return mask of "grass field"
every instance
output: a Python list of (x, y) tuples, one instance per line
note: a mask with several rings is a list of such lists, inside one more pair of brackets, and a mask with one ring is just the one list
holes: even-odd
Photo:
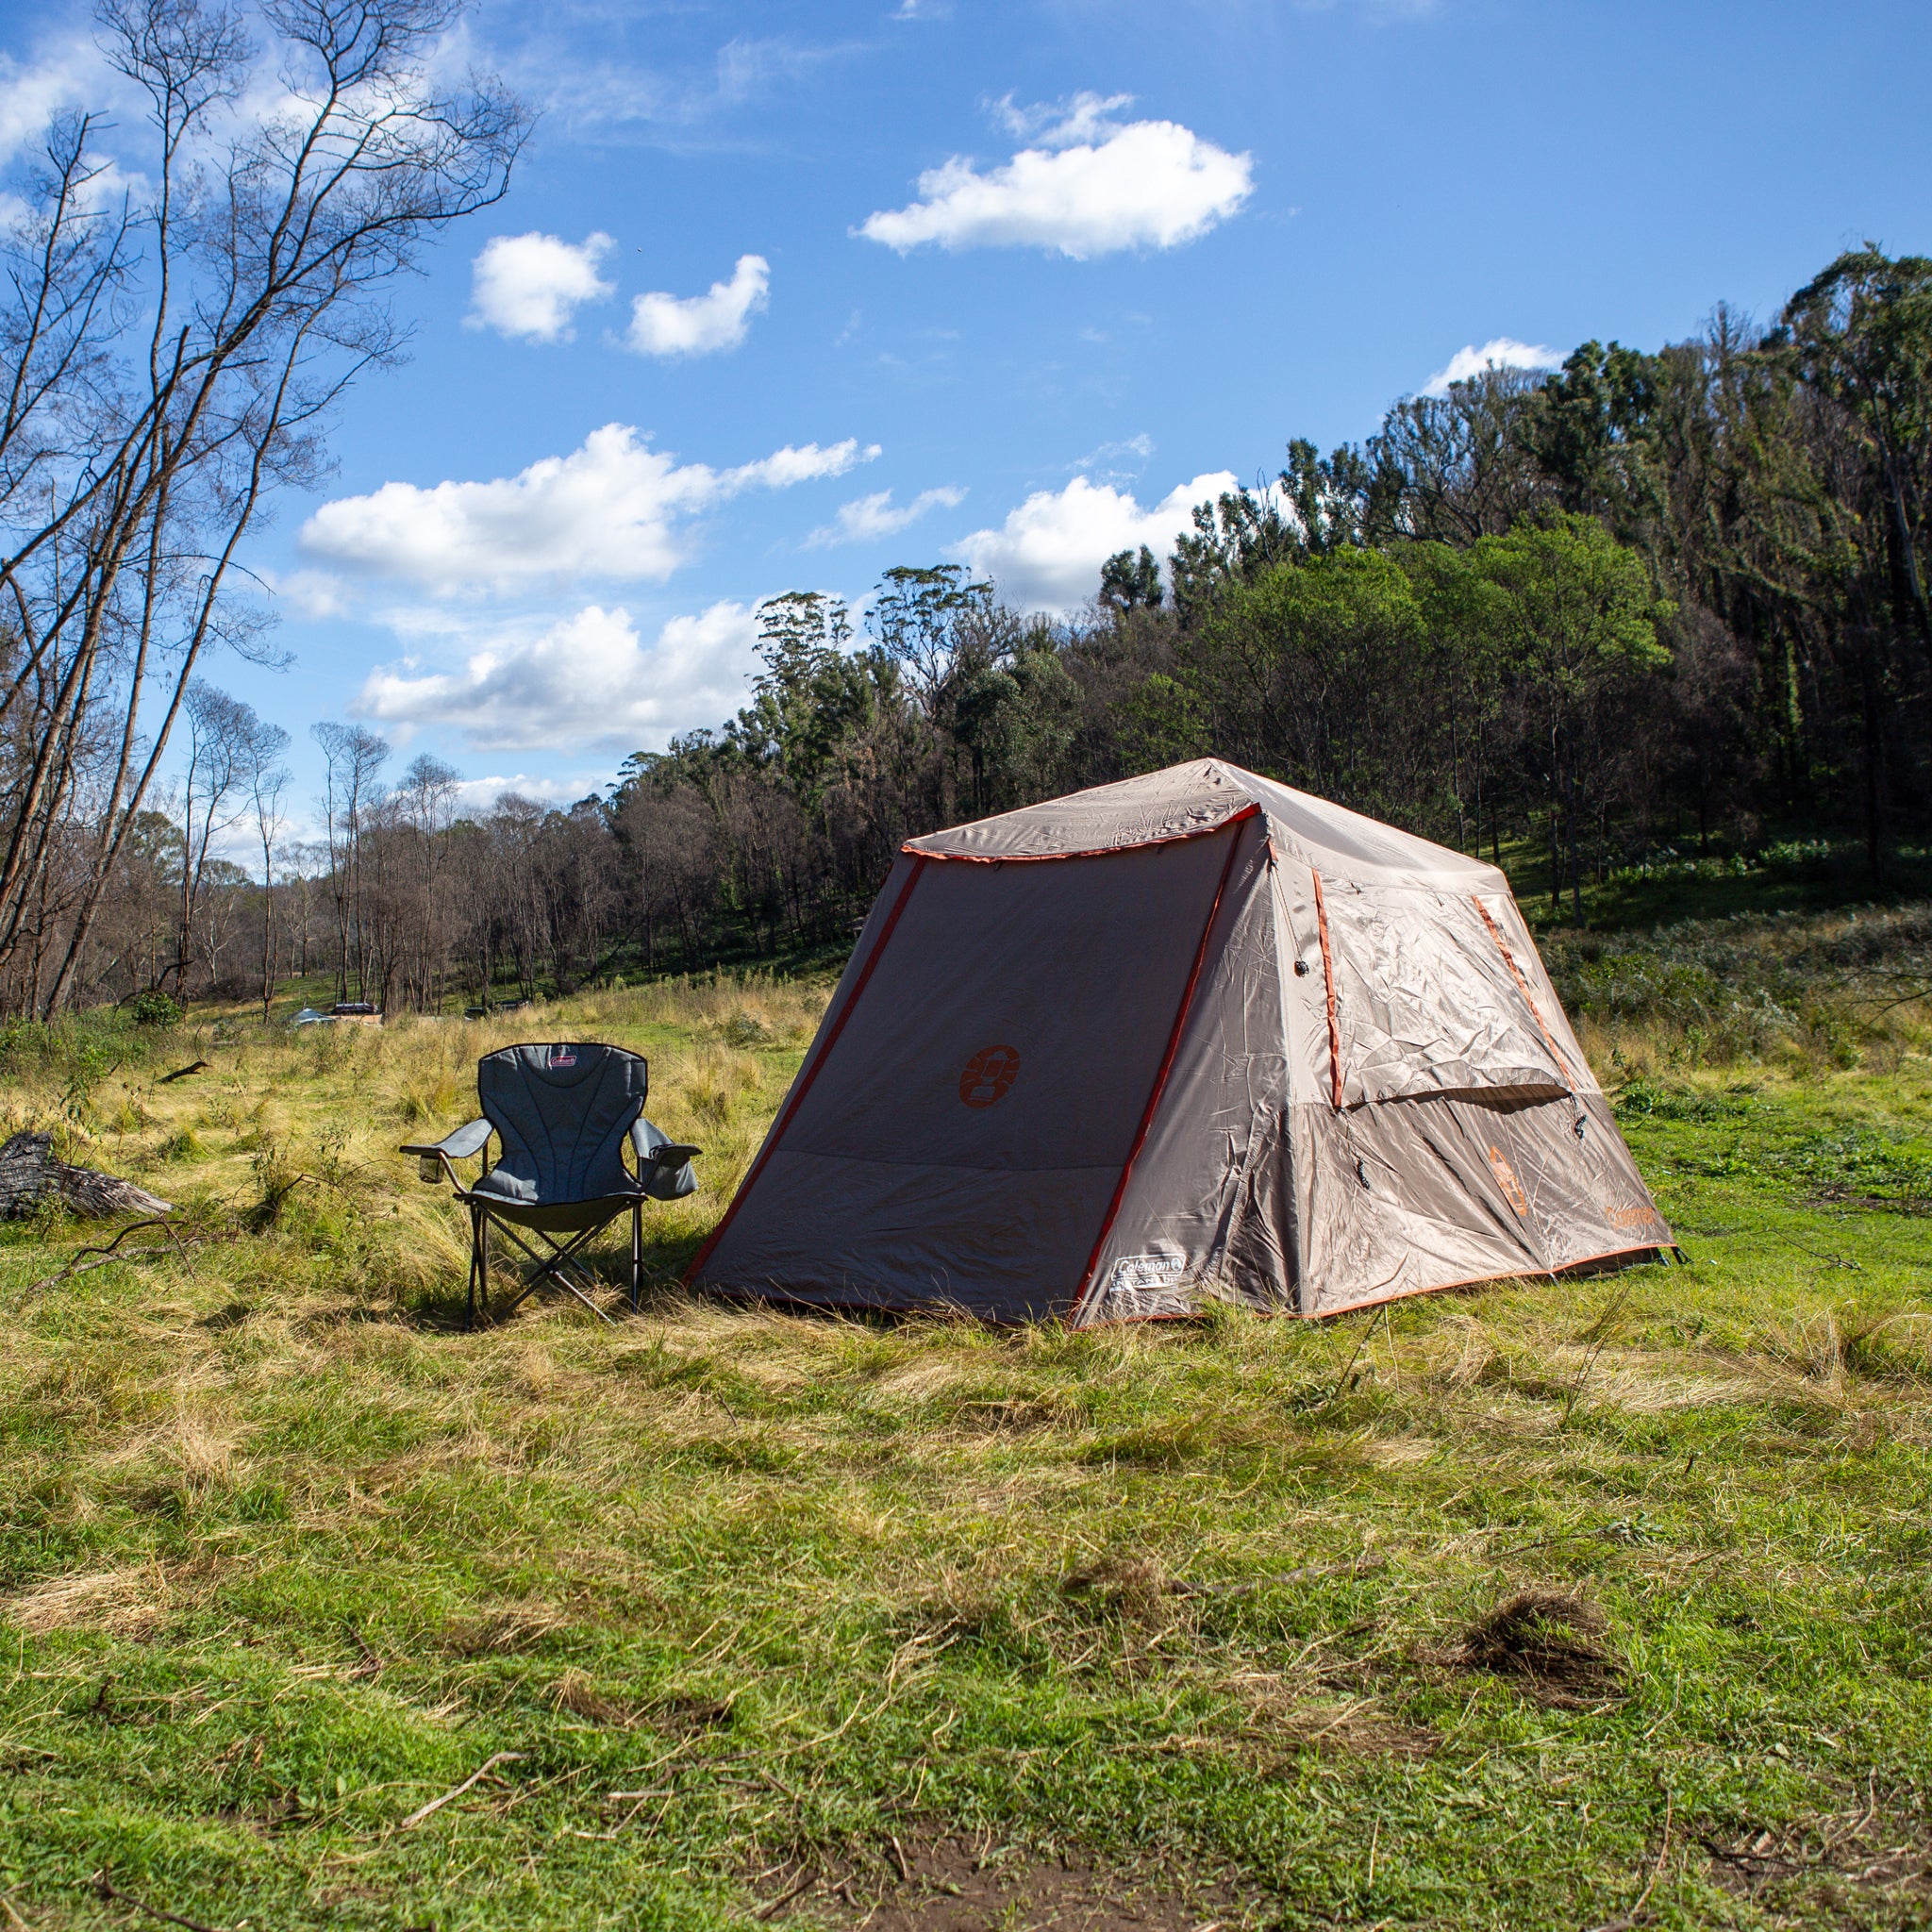
[(106, 1024), (0, 1039), (8, 1116), (59, 1126), (71, 1158), (127, 1174), (184, 1208), (180, 1242), (142, 1232), (97, 1268), (99, 1233), (53, 1219), (0, 1230), (0, 1923), (208, 1927), (970, 1927), (1932, 1925), (1932, 1148), (1924, 1007), (1896, 996), (1924, 958), (1932, 908), (1877, 912), (1766, 909), (1658, 934), (1554, 935), (1545, 945), (1642, 1166), (1692, 1260), (1588, 1282), (1503, 1284), (1320, 1325), (1244, 1318), (1084, 1333), (805, 1319), (688, 1304), (670, 1288), (614, 1329), (552, 1304), (475, 1335), (458, 1331), (465, 1246), (456, 1209), (391, 1150), (466, 1116), (476, 1053), (526, 1033), (608, 1036), (652, 1055), (654, 1119), (707, 1148), (701, 1194), (656, 1215), (650, 1264), (667, 1285), (726, 1198), (807, 1041), (824, 990), (759, 980), (589, 994), (486, 1027), (447, 1021), (288, 1034), (236, 1017), (154, 1035)]

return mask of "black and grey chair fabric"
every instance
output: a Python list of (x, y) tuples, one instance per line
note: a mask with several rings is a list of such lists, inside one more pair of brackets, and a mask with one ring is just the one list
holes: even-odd
[[(479, 1059), (477, 1082), (481, 1116), (435, 1143), (408, 1143), (400, 1151), (418, 1158), (425, 1181), (447, 1178), (471, 1216), (473, 1234), (465, 1324), (473, 1326), (479, 1303), (488, 1315), (490, 1231), (494, 1223), (537, 1266), (503, 1312), (508, 1313), (546, 1282), (561, 1287), (608, 1322), (590, 1293), (597, 1286), (578, 1254), (587, 1243), (627, 1210), (631, 1219), (631, 1306), (638, 1307), (641, 1287), (641, 1213), (645, 1199), (670, 1200), (692, 1193), (697, 1186), (690, 1163), (700, 1148), (672, 1141), (642, 1115), (649, 1068), (642, 1056), (596, 1041), (507, 1046)], [(466, 1185), (454, 1162), (474, 1158), (485, 1161), (479, 1179)], [(517, 1230), (530, 1232), (549, 1247), (545, 1256)], [(486, 1151), (493, 1135), (499, 1145), (496, 1161), (489, 1165)], [(627, 1142), (634, 1153), (634, 1169), (623, 1157)]]

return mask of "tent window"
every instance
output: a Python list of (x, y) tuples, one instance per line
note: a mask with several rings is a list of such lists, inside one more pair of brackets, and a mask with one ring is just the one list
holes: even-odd
[(1330, 974), (1331, 1099), (1340, 1107), (1457, 1092), (1550, 1098), (1574, 1090), (1574, 1078), (1486, 908), (1469, 896), (1407, 888), (1344, 888), (1323, 894), (1318, 886)]

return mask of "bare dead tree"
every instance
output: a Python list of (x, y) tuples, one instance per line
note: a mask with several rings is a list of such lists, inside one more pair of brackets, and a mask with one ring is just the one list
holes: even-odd
[(329, 886), (336, 910), (338, 999), (347, 999), (352, 958), (358, 997), (366, 997), (368, 984), (363, 898), (362, 850), (365, 819), (378, 804), (377, 774), (391, 754), (386, 741), (363, 727), (325, 721), (311, 728), (325, 756), (325, 788), (323, 801), (329, 858)]
[(70, 115), (50, 128), (25, 224), (0, 250), (0, 600), (18, 641), (0, 664), (0, 1001), (51, 1012), (65, 1000), (115, 864), (146, 803), (200, 661), (222, 644), (259, 654), (263, 626), (234, 595), (248, 583), (238, 550), (278, 488), (322, 475), (328, 413), (359, 373), (395, 360), (406, 340), (387, 294), (436, 231), (501, 197), (528, 121), (522, 107), (491, 77), (441, 85), (432, 58), (458, 11), (453, 0), (261, 0), (247, 10), (184, 0), (105, 0), (97, 18), (107, 60), (150, 104), (146, 128), (126, 158), (144, 185), (139, 194), (111, 199), (108, 128), (97, 114)]
[(266, 724), (251, 743), (248, 774), (249, 800), (253, 825), (262, 857), (262, 1010), (264, 1023), (268, 1020), (278, 964), (275, 919), (275, 865), (280, 857), (285, 820), (283, 802), (291, 774), (281, 759), (289, 741), (286, 731)]

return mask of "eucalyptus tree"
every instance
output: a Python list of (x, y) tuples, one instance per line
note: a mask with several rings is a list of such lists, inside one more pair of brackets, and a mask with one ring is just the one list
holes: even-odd
[[(51, 1011), (66, 998), (116, 862), (151, 796), (197, 668), (222, 645), (258, 655), (266, 648), (239, 553), (278, 490), (320, 476), (329, 411), (359, 374), (396, 359), (407, 338), (389, 293), (438, 230), (501, 197), (527, 124), (524, 108), (491, 77), (441, 81), (441, 48), (458, 15), (451, 0), (106, 0), (97, 15), (104, 107), (56, 119), (24, 194), (26, 212), (5, 239), (0, 297), (0, 601), (11, 628), (0, 691), (0, 1002)], [(140, 125), (120, 136), (106, 110), (110, 93), (142, 104)], [(64, 896), (58, 929), (37, 914), (57, 876)]]

